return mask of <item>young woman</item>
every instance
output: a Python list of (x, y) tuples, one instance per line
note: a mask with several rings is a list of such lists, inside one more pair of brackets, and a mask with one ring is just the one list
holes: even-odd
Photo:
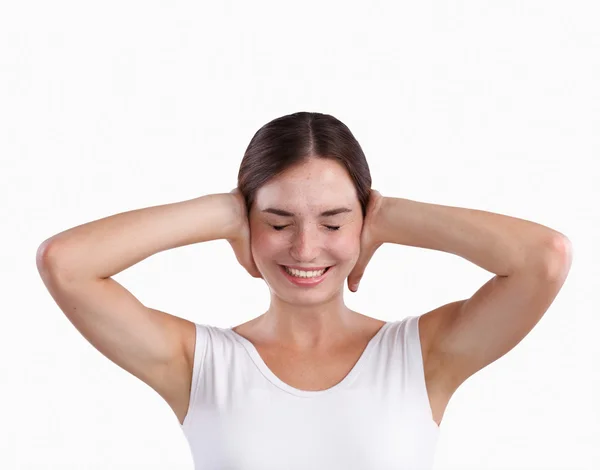
[[(451, 396), (466, 379), (508, 352), (530, 332), (556, 297), (569, 271), (571, 260), (570, 240), (557, 231), (532, 222), (488, 212), (385, 197), (371, 188), (370, 170), (360, 146), (346, 125), (328, 114), (301, 112), (271, 120), (254, 135), (241, 162), (237, 187), (232, 192), (207, 195), (195, 199), (122, 213), (67, 230), (45, 241), (38, 250), (38, 268), (48, 290), (67, 317), (88, 341), (110, 360), (153, 387), (173, 409), (188, 440), (197, 469), (340, 469), (431, 468), (442, 414)], [(160, 251), (216, 239), (228, 239), (240, 264), (255, 278), (262, 278), (270, 289), (271, 302), (267, 312), (233, 328), (221, 328), (189, 321), (142, 305), (132, 294), (110, 277)], [(497, 275), (468, 299), (458, 300), (420, 315), (386, 322), (349, 309), (344, 302), (344, 281), (354, 292), (374, 252), (384, 243), (395, 243), (454, 253)]]

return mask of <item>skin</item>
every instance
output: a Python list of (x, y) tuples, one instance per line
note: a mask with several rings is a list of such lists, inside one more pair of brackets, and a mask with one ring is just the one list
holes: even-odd
[[(258, 190), (249, 217), (252, 256), (257, 267), (270, 290), (271, 300), (269, 309), (255, 320), (255, 331), (259, 332), (262, 341), (279, 345), (295, 352), (324, 352), (343, 344), (365, 324), (366, 317), (348, 308), (344, 303), (343, 294), (344, 283), (356, 265), (360, 255), (363, 218), (360, 205), (353, 182), (342, 165), (332, 159), (312, 158), (272, 179)], [(334, 265), (320, 284), (309, 288), (296, 286), (285, 278), (279, 265), (322, 266)], [(346, 206), (351, 212), (325, 217), (318, 216), (322, 211)], [(296, 214), (292, 217), (261, 212), (270, 206)], [(326, 226), (340, 226), (338, 230), (332, 231)], [(286, 226), (277, 231), (273, 226)]]

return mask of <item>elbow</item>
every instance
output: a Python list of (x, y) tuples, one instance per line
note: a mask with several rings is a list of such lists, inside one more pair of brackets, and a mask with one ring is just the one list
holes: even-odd
[(51, 241), (51, 238), (43, 242), (38, 248), (36, 254), (36, 265), (38, 270), (42, 275), (52, 270), (56, 267), (57, 257), (57, 249), (56, 244)]
[(559, 279), (564, 280), (570, 271), (573, 255), (572, 245), (570, 240), (564, 235), (558, 233), (552, 235), (546, 242), (541, 254), (538, 265), (541, 273), (545, 278), (552, 279)]

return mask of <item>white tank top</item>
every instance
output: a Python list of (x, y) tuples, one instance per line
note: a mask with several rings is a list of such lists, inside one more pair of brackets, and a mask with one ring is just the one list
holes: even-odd
[(426, 389), (418, 326), (418, 315), (386, 323), (370, 341), (350, 373), (340, 382), (327, 390), (303, 391), (284, 383), (269, 369), (251, 342), (229, 328), (222, 328), (196, 323), (196, 342), (189, 407), (182, 428), (191, 449), (195, 470), (360, 470), (419, 470), (432, 468), (439, 428), (433, 419)]

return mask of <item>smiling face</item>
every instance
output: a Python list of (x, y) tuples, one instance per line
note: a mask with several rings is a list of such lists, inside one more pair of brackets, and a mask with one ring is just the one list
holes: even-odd
[[(330, 299), (333, 295), (341, 295), (344, 283), (358, 259), (360, 251), (360, 237), (363, 220), (361, 208), (353, 182), (344, 167), (335, 160), (323, 158), (311, 158), (297, 166), (289, 169), (271, 180), (258, 190), (249, 216), (252, 253), (256, 265), (273, 294), (291, 303), (308, 303)], [(293, 283), (282, 270), (282, 265), (312, 268), (332, 266), (319, 284), (309, 287)], [(344, 209), (332, 215), (323, 214), (337, 209)], [(282, 211), (292, 214), (286, 216)]]

